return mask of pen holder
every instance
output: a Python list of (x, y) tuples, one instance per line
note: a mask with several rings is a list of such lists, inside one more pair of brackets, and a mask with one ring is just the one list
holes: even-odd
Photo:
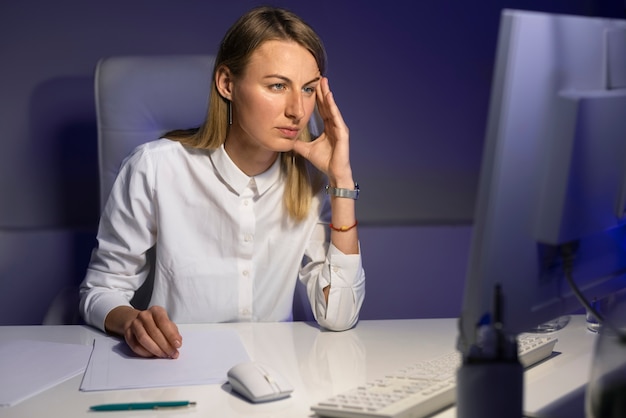
[(457, 418), (492, 417), (521, 418), (523, 413), (523, 368), (519, 361), (505, 361), (486, 360), (478, 362), (464, 363), (457, 372)]

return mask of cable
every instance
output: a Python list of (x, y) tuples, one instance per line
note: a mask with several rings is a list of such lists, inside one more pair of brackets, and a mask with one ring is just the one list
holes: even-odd
[(601, 326), (605, 326), (615, 333), (615, 334), (621, 342), (626, 343), (626, 334), (609, 321), (592, 306), (579, 289), (573, 279), (573, 262), (577, 245), (577, 242), (571, 242), (561, 246), (561, 255), (563, 262), (563, 270), (566, 279), (571, 289), (578, 300), (582, 305), (598, 322)]

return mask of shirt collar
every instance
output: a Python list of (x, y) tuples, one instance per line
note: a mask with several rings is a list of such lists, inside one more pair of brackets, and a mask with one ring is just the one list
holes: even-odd
[(260, 195), (264, 194), (273, 184), (277, 182), (281, 175), (280, 164), (280, 155), (276, 160), (265, 172), (253, 177), (247, 175), (239, 169), (227, 154), (223, 144), (219, 147), (211, 152), (210, 157), (215, 168), (226, 184), (240, 196), (245, 189), (250, 184), (250, 180), (253, 179), (259, 194)]

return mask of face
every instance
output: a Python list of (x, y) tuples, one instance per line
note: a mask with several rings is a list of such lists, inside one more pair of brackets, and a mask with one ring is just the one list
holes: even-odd
[(310, 52), (295, 42), (271, 40), (264, 43), (253, 52), (243, 77), (232, 80), (230, 89), (233, 114), (233, 124), (230, 129), (228, 140), (244, 141), (247, 145), (274, 152), (282, 152), (291, 150), (295, 141), (307, 124), (315, 106), (315, 89), (321, 78), (317, 63)]

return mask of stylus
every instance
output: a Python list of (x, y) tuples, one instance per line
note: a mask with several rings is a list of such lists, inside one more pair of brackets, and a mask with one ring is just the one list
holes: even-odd
[(196, 402), (184, 401), (161, 401), (159, 402), (151, 402), (129, 403), (107, 404), (95, 405), (90, 407), (90, 410), (95, 411), (110, 411), (133, 410), (145, 410), (149, 409), (172, 408), (180, 407), (195, 406)]

